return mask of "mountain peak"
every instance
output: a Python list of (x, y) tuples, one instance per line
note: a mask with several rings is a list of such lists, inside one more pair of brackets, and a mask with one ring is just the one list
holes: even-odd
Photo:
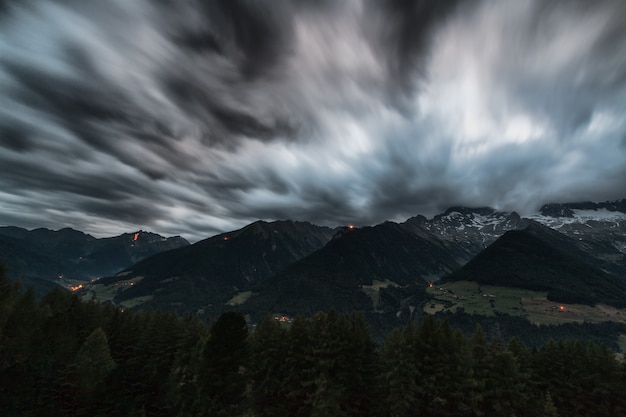
[(604, 303), (619, 307), (626, 305), (626, 285), (619, 279), (599, 269), (591, 256), (583, 251), (576, 241), (533, 220), (523, 229), (510, 231), (506, 233), (460, 269), (453, 273), (449, 278), (454, 281), (466, 280), (484, 284), (528, 289), (538, 291), (547, 291), (548, 299), (561, 302), (591, 304)]
[(540, 214), (545, 216), (557, 218), (559, 217), (566, 218), (571, 218), (576, 216), (577, 212), (611, 212), (615, 213), (617, 212), (626, 213), (626, 199), (602, 202), (597, 203), (589, 201), (572, 203), (556, 203), (546, 204), (540, 208)]
[(447, 216), (455, 212), (465, 215), (472, 215), (476, 214), (484, 216), (488, 216), (493, 214), (497, 211), (490, 207), (480, 207), (474, 208), (462, 206), (454, 206), (447, 209), (443, 214), (443, 216)]
[(544, 216), (551, 217), (560, 217), (571, 218), (575, 216), (573, 210), (566, 205), (562, 204), (555, 204), (554, 203), (543, 205), (540, 209), (540, 214)]
[(520, 230), (532, 233), (550, 233), (555, 231), (535, 220), (530, 220), (526, 226)]

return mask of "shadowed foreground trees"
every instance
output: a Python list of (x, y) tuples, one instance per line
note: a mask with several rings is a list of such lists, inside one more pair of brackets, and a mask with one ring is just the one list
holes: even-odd
[(332, 311), (298, 319), (286, 327), (270, 317), (263, 318), (251, 333), (240, 313), (225, 313), (211, 326), (192, 316), (178, 317), (170, 313), (120, 311), (113, 307), (80, 301), (75, 295), (56, 289), (39, 302), (30, 291), (23, 292), (8, 282), (0, 272), (0, 416), (369, 416), (392, 417), (417, 416), (541, 416), (545, 415), (604, 416), (626, 415), (626, 369), (606, 347), (575, 341), (549, 342), (538, 348), (529, 349), (518, 340), (488, 340), (480, 328), (469, 338), (442, 321), (427, 316), (417, 325), (410, 323), (389, 333), (381, 347), (377, 350), (361, 315), (341, 316)]

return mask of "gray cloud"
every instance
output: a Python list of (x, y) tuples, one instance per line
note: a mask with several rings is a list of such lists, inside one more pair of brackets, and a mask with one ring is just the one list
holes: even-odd
[(116, 0), (105, 2), (71, 0), (0, 1), (0, 209), (0, 223), (31, 227), (73, 227), (102, 236), (141, 228), (198, 239), (260, 219), (304, 219), (320, 224), (373, 224), (387, 219), (400, 220), (418, 213), (432, 215), (452, 205), (489, 205), (528, 213), (546, 202), (623, 198), (626, 156), (626, 29), (620, 20), (626, 11), (622, 1), (434, 1), (398, 0), (383, 2), (365, 0), (333, 1), (280, 0), (276, 1)]

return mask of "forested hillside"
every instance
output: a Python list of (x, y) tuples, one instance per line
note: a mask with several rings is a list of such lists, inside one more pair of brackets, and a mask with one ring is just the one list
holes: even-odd
[(297, 318), (287, 326), (272, 317), (266, 317), (251, 331), (242, 315), (229, 311), (210, 325), (192, 316), (179, 317), (171, 313), (121, 311), (113, 306), (81, 301), (76, 295), (57, 289), (38, 302), (33, 291), (22, 291), (0, 271), (0, 416), (8, 416), (390, 416), (491, 416), (514, 415), (609, 416), (626, 415), (626, 368), (608, 348), (581, 342), (551, 341), (538, 348), (529, 349), (517, 340), (487, 339), (479, 327), (471, 338), (430, 316), (389, 333), (382, 346), (376, 346), (361, 316), (320, 313), (310, 318)]

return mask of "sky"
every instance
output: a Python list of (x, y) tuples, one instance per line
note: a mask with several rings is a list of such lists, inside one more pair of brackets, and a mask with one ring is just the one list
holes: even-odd
[(142, 229), (195, 241), (260, 220), (304, 220), (321, 225), (373, 225), (386, 220), (401, 221), (418, 214), (431, 216), (455, 205), (487, 206), (528, 215), (547, 202), (604, 201), (626, 198), (626, 3), (622, 1), (553, 0), (430, 0), (213, 0), (0, 0), (0, 225), (57, 228), (70, 227), (101, 237)]

